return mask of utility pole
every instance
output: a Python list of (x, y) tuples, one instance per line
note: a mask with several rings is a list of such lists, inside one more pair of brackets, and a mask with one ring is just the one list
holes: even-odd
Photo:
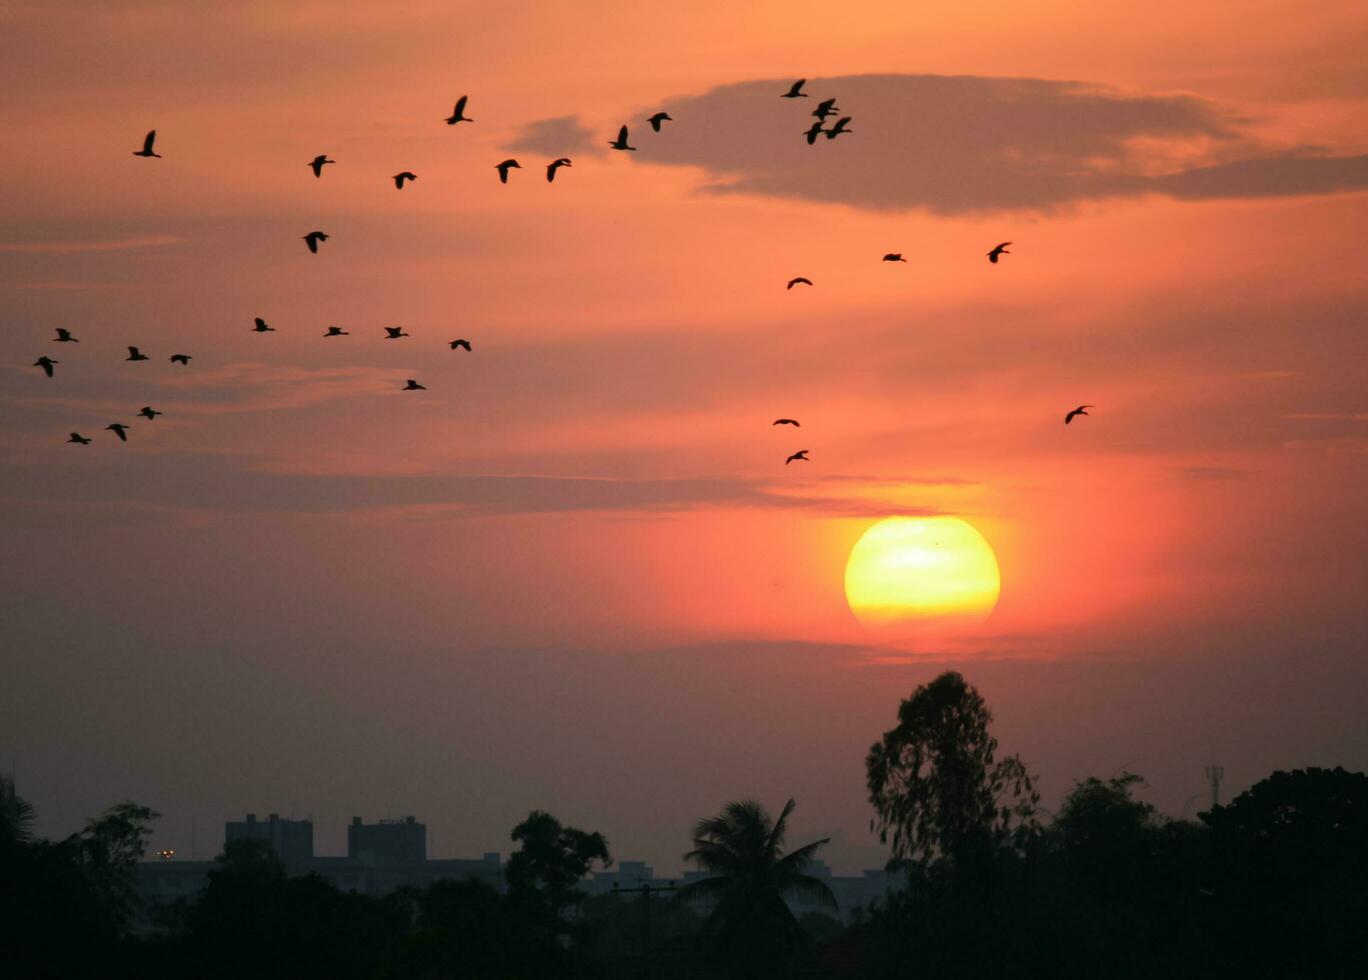
[(1224, 770), (1222, 766), (1213, 765), (1205, 768), (1205, 773), (1210, 783), (1211, 799), (1212, 810), (1220, 805), (1220, 784), (1224, 774)]
[(673, 892), (677, 890), (674, 882), (670, 881), (666, 886), (657, 886), (653, 889), (648, 883), (635, 888), (622, 888), (615, 882), (612, 890), (614, 894), (637, 893), (642, 896), (641, 958), (642, 975), (649, 979), (651, 975), (649, 969), (649, 957), (652, 946), (652, 906), (650, 901), (652, 894), (664, 892)]

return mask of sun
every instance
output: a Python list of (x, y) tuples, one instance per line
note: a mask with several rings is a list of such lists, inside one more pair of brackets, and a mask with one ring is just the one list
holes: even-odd
[(1000, 573), (994, 550), (979, 531), (961, 518), (939, 516), (935, 517), (895, 517), (882, 520), (867, 529), (851, 550), (845, 572), (845, 588), (848, 604), (863, 626), (881, 641), (898, 644), (941, 638), (973, 630), (992, 614), (1000, 593)]

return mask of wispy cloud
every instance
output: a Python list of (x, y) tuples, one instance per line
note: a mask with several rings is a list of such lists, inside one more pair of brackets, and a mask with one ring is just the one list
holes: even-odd
[[(582, 511), (663, 512), (712, 507), (749, 507), (806, 510), (833, 516), (887, 516), (889, 504), (859, 497), (830, 497), (794, 492), (766, 482), (730, 475), (659, 479), (632, 479), (536, 475), (421, 473), (358, 474), (288, 471), (246, 455), (147, 451), (135, 458), (101, 464), (101, 478), (91, 481), (86, 459), (77, 465), (10, 466), (0, 478), (0, 497), (21, 501), (30, 499), (34, 488), (42, 488), (41, 500), (47, 504), (129, 503), (134, 505), (247, 512), (329, 513), (390, 508), (417, 509), (417, 515), (431, 519)], [(933, 513), (929, 508), (897, 507), (898, 513)]]
[(128, 236), (118, 239), (89, 241), (21, 242), (0, 242), (0, 252), (31, 254), (68, 254), (115, 251), (173, 245), (185, 242), (186, 238), (162, 234)]

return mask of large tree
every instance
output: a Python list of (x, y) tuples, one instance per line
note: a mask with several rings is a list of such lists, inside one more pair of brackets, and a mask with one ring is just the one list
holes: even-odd
[(1040, 798), (1024, 765), (1016, 755), (996, 760), (997, 742), (989, 733), (991, 715), (979, 693), (956, 672), (945, 672), (901, 702), (897, 725), (871, 747), (866, 762), (870, 801), (877, 813), (873, 824), (885, 844), (891, 839), (894, 858), (925, 863), (939, 856), (962, 862), (1004, 847), (1020, 849), (1037, 830), (1036, 805)]
[(694, 848), (684, 855), (710, 876), (687, 884), (676, 895), (679, 902), (704, 904), (708, 909), (704, 932), (738, 972), (745, 975), (765, 976), (779, 969), (804, 943), (802, 929), (785, 900), (786, 896), (805, 897), (834, 910), (838, 905), (827, 883), (806, 873), (818, 850), (830, 841), (825, 838), (785, 852), (787, 821), (796, 804), (791, 798), (776, 820), (756, 801), (730, 802), (719, 815), (699, 821), (694, 830)]

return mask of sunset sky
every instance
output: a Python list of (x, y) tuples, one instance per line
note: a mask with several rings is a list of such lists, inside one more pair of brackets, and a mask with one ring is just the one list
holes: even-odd
[[(508, 832), (533, 807), (608, 836), (613, 853), (677, 871), (691, 823), (735, 797), (798, 801), (794, 839), (832, 833), (838, 870), (877, 866), (862, 760), (914, 686), (953, 666), (985, 694), (1004, 751), (1022, 753), (1052, 808), (1076, 777), (1138, 771), (1165, 812), (1191, 816), (1207, 802), (1202, 766), (1224, 763), (1230, 795), (1278, 768), (1368, 763), (1368, 9), (1361, 1), (732, 3), (8, 2), (0, 8), (0, 407), (0, 762), (55, 836), (126, 796), (164, 813), (154, 844), (187, 852), (192, 814), (205, 857), (219, 845), (222, 819), (251, 812), (314, 817), (319, 851), (341, 852), (345, 820), (414, 814), (429, 823), (432, 855), (509, 851)], [(978, 630), (923, 649), (882, 648), (854, 619), (842, 588), (847, 554), (874, 520), (895, 515), (958, 515), (995, 549), (1003, 583), (996, 611)], [(812, 104), (834, 95), (852, 134), (806, 146)], [(131, 156), (153, 127), (162, 160)], [(462, 93), (473, 123), (443, 123)], [(311, 256), (299, 238), (317, 228), (331, 237)], [(510, 156), (523, 163), (502, 186), (493, 165)], [(637, 153), (606, 146), (625, 122)], [(542, 168), (560, 155), (574, 159), (549, 185)], [(337, 161), (316, 180), (306, 164), (320, 152)], [(643, 120), (659, 109), (675, 118), (655, 135)], [(991, 266), (983, 253), (1008, 239), (1013, 253)], [(51, 380), (30, 364), (41, 354), (60, 361)], [(812, 99), (777, 98), (799, 76)], [(1097, 407), (1065, 428), (1062, 415), (1083, 402)], [(131, 422), (126, 446), (103, 428)]]

